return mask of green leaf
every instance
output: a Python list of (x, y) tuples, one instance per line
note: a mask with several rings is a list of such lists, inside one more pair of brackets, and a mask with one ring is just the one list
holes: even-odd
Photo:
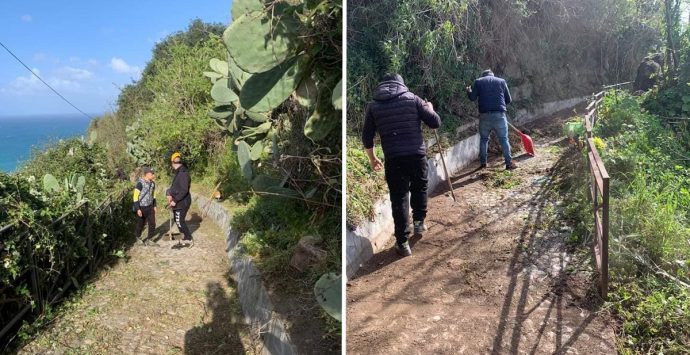
[(252, 168), (251, 164), (252, 162), (250, 158), (250, 146), (244, 141), (239, 141), (238, 146), (238, 158), (241, 170), (244, 177), (248, 180), (252, 180)]
[(224, 77), (224, 75), (216, 72), (214, 71), (204, 71), (203, 74), (206, 77), (213, 79), (219, 79)]
[(296, 94), (298, 102), (303, 106), (307, 107), (311, 107), (315, 105), (318, 98), (318, 91), (315, 80), (310, 77), (304, 79), (296, 90)]
[(265, 10), (264, 9), (263, 1), (259, 0), (233, 0), (232, 5), (232, 9), (231, 11), (233, 19), (237, 19), (243, 15), (250, 12), (259, 11)]
[(209, 116), (216, 119), (226, 119), (232, 115), (233, 111), (230, 106), (225, 105), (227, 106), (219, 106), (215, 108), (209, 112)]
[(237, 92), (240, 92), (243, 87), (245, 82), (250, 78), (252, 74), (246, 72), (239, 68), (233, 59), (228, 55), (229, 76), (230, 76), (232, 86), (234, 87)]
[(224, 77), (228, 75), (228, 63), (219, 59), (215, 58), (212, 58), (209, 63), (212, 70), (219, 74), (220, 74)]
[(243, 15), (236, 19), (224, 32), (223, 38), (230, 55), (241, 69), (249, 73), (263, 73), (279, 65), (299, 52), (302, 46), (297, 34), (300, 24), (294, 16), (275, 16), (270, 18), (262, 11), (254, 11)]
[(317, 108), (309, 118), (306, 123), (304, 129), (304, 134), (314, 142), (319, 141), (327, 137), (330, 132), (338, 125), (338, 121), (334, 114), (322, 115)]
[(322, 275), (316, 283), (314, 287), (314, 293), (319, 304), (327, 313), (338, 321), (342, 321), (341, 312), (342, 299), (341, 290), (342, 289), (341, 282), (342, 276), (331, 272)]
[(342, 78), (337, 84), (333, 90), (332, 97), (332, 101), (333, 105), (336, 109), (337, 110), (342, 110)]
[(235, 102), (239, 99), (236, 93), (231, 90), (228, 86), (228, 79), (219, 79), (213, 86), (211, 91), (211, 95), (213, 99), (219, 103), (224, 104), (229, 104)]
[(245, 84), (240, 94), (240, 102), (242, 107), (247, 110), (255, 112), (268, 112), (274, 109), (284, 102), (295, 90), (298, 86), (303, 75), (302, 70), (303, 65), (301, 61), (301, 56), (292, 59), (264, 73), (252, 75)]
[(268, 120), (268, 116), (266, 114), (249, 111), (244, 111), (245, 115), (250, 119), (255, 122), (265, 122)]
[(43, 187), (45, 191), (52, 192), (56, 192), (60, 191), (60, 185), (58, 181), (54, 176), (50, 174), (46, 174), (43, 178)]
[(260, 139), (259, 141), (255, 142), (251, 149), (250, 153), (250, 157), (252, 161), (258, 160), (261, 156), (263, 149), (263, 143)]

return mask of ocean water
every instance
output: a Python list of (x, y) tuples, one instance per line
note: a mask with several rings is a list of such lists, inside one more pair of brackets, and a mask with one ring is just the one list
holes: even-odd
[(45, 115), (41, 116), (20, 116), (14, 117), (8, 116), (0, 117), (0, 171), (8, 173), (13, 172), (25, 161), (30, 158), (33, 149), (40, 149), (61, 139), (76, 137), (85, 135), (90, 121), (87, 117), (80, 115)]

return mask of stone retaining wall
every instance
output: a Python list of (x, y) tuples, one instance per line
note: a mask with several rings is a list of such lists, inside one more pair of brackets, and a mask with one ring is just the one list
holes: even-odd
[(258, 330), (261, 334), (260, 338), (263, 344), (263, 353), (272, 355), (285, 354), (289, 355), (298, 353), (289, 338), (284, 321), (273, 311), (273, 307), (266, 290), (262, 283), (261, 274), (249, 257), (242, 254), (239, 244), (239, 233), (232, 230), (230, 223), (231, 217), (228, 211), (221, 205), (215, 201), (211, 201), (206, 197), (193, 193), (193, 198), (200, 210), (204, 210), (208, 204), (208, 211), (206, 217), (220, 227), (226, 238), (226, 249), (231, 268), (231, 274), (237, 285), (237, 291), (246, 322), (250, 325), (253, 332)]

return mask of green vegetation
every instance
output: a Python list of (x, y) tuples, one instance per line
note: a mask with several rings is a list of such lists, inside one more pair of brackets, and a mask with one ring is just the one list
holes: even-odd
[(489, 175), (485, 183), (488, 187), (507, 189), (511, 189), (520, 185), (520, 180), (512, 171), (502, 170), (501, 171), (493, 172)]
[[(347, 163), (346, 167), (347, 171), (348, 190), (347, 209), (347, 221), (348, 225), (353, 226), (357, 225), (374, 217), (374, 205), (378, 199), (387, 192), (384, 173), (378, 173), (372, 170), (367, 156), (358, 141), (351, 140), (347, 142)], [(383, 154), (380, 145), (375, 148), (376, 155), (383, 161)]]
[[(549, 2), (516, 0), (498, 2), (473, 0), (451, 1), (434, 1), (391, 0), (375, 1), (355, 0), (348, 3), (348, 97), (347, 118), (348, 150), (362, 150), (359, 137), (363, 123), (365, 107), (383, 74), (390, 72), (399, 72), (412, 92), (431, 101), (443, 120), (440, 131), (443, 141), (448, 140), (452, 144), (474, 132), (476, 128), (462, 129), (478, 117), (476, 105), (466, 98), (465, 89), (485, 68), (492, 68), (497, 75), (507, 79), (514, 101), (509, 108), (509, 118), (519, 109), (530, 109), (541, 103), (591, 94), (603, 84), (626, 81), (632, 76), (640, 58), (647, 54), (650, 47), (661, 42), (657, 30), (662, 28), (662, 12), (658, 1), (642, 0), (620, 1), (616, 0), (554, 1)], [(368, 219), (375, 202), (385, 193), (385, 189), (357, 177), (369, 177), (371, 172), (348, 178), (348, 198), (347, 214), (349, 224)], [(358, 157), (360, 153), (348, 152), (348, 157)], [(361, 168), (366, 169), (367, 162), (363, 160)]]
[(80, 272), (88, 261), (95, 266), (112, 260), (112, 255), (126, 247), (131, 241), (131, 196), (122, 193), (124, 186), (116, 183), (106, 175), (105, 168), (107, 161), (105, 150), (97, 145), (90, 145), (77, 139), (72, 139), (49, 146), (46, 151), (34, 153), (33, 159), (23, 166), (17, 174), (0, 174), (0, 227), (7, 227), (0, 235), (0, 258), (3, 266), (0, 270), (0, 289), (4, 290), (0, 306), (0, 318), (8, 322), (27, 304), (34, 315), (25, 319), (18, 332), (21, 341), (27, 340), (54, 316), (52, 310), (65, 284), (78, 287), (89, 275), (85, 272)]
[[(690, 350), (690, 313), (688, 307), (690, 300), (690, 213), (690, 194), (687, 187), (690, 183), (690, 164), (683, 158), (689, 152), (682, 145), (689, 137), (687, 131), (669, 123), (656, 113), (643, 109), (642, 105), (654, 107), (654, 101), (666, 95), (663, 89), (636, 98), (624, 92), (610, 92), (605, 96), (600, 112), (600, 120), (594, 132), (599, 141), (597, 145), (611, 178), (610, 195), (610, 269), (612, 288), (610, 300), (613, 309), (623, 322), (620, 347), (622, 352), (682, 353)], [(589, 235), (593, 224), (587, 194), (587, 176), (573, 177), (575, 187), (570, 191), (569, 216), (578, 223), (574, 232), (583, 242), (590, 243)], [(587, 169), (584, 157), (577, 170)]]

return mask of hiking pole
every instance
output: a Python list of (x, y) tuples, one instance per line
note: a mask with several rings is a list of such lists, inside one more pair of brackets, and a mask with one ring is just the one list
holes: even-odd
[(171, 214), (169, 220), (169, 229), (167, 234), (172, 242), (174, 239), (174, 235), (179, 234), (179, 230), (178, 229), (178, 233), (173, 233), (172, 229), (174, 216), (174, 212), (171, 205), (166, 205), (166, 209), (169, 208), (171, 212)]
[(432, 130), (434, 131), (442, 162), (448, 185), (452, 198), (455, 202), (457, 202), (453, 189), (450, 175), (449, 174), (446, 164), (442, 146), (441, 147), (441, 142), (440, 138), (436, 129)]

